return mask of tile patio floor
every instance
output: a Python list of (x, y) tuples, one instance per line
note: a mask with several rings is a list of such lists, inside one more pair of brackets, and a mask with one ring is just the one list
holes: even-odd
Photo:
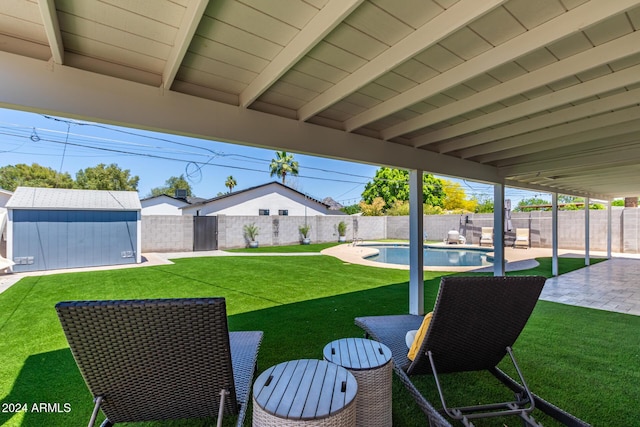
[(640, 315), (640, 259), (624, 258), (613, 258), (606, 261), (547, 280), (540, 299), (566, 304), (636, 315)]

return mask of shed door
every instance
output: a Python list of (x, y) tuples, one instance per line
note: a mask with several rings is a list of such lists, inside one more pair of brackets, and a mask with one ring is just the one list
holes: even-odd
[(136, 263), (137, 239), (137, 213), (133, 211), (63, 211), (29, 210), (14, 210), (13, 219), (13, 249), (14, 271), (31, 271), (132, 263)]
[(217, 242), (217, 216), (194, 216), (194, 251), (198, 251), (217, 250), (218, 247)]

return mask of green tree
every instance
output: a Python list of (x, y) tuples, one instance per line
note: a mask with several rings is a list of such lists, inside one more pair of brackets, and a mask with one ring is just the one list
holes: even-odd
[(486, 197), (479, 198), (473, 197), (476, 202), (476, 206), (475, 213), (493, 213), (494, 209), (494, 203), (492, 198)]
[(297, 176), (299, 172), (299, 167), (298, 162), (293, 159), (293, 155), (288, 153), (284, 151), (277, 151), (276, 154), (276, 158), (271, 160), (270, 169), (270, 176), (272, 177), (275, 175), (282, 180), (282, 183), (284, 186), (287, 175)]
[(76, 173), (76, 181), (73, 187), (79, 189), (102, 190), (127, 191), (137, 191), (139, 176), (130, 176), (130, 169), (123, 170), (115, 163), (108, 165), (101, 163), (94, 167), (89, 167)]
[(187, 197), (191, 197), (194, 196), (192, 189), (189, 183), (185, 178), (184, 175), (177, 176), (179, 177), (173, 176), (167, 179), (164, 186), (151, 189), (150, 196), (155, 197), (161, 195), (167, 195), (173, 197), (175, 196), (177, 190), (186, 190)]
[(564, 195), (558, 195), (558, 202), (561, 203), (579, 203), (584, 202), (584, 198), (572, 196)]
[(232, 192), (234, 187), (237, 186), (237, 182), (234, 177), (230, 175), (231, 176), (228, 176), (225, 182), (225, 186), (229, 189), (229, 193), (231, 193)]
[[(575, 204), (583, 203), (584, 205), (585, 199), (582, 197), (578, 197), (562, 195), (558, 195), (558, 202), (566, 205), (558, 208), (561, 210), (581, 210), (585, 207), (582, 205), (579, 206)], [(601, 210), (605, 209), (604, 205), (597, 203), (592, 203), (591, 201), (589, 208), (591, 210)]]
[(443, 208), (446, 210), (458, 210), (466, 212), (474, 212), (478, 203), (475, 199), (468, 200), (465, 191), (459, 183), (447, 180), (442, 180), (444, 191), (446, 196), (443, 202)]
[[(518, 202), (518, 206), (513, 210), (515, 211), (524, 212), (528, 212), (533, 211), (538, 209), (536, 208), (532, 208), (527, 206), (548, 205), (551, 203), (549, 201), (544, 199), (533, 197), (534, 198), (523, 199)], [(541, 210), (549, 210), (547, 207)]]
[[(368, 204), (372, 203), (374, 199), (378, 197), (382, 198), (386, 206), (393, 207), (396, 200), (409, 201), (409, 171), (383, 167), (377, 170), (373, 180), (367, 183), (362, 194), (363, 201)], [(423, 202), (427, 205), (442, 207), (445, 195), (442, 182), (441, 180), (434, 177), (430, 174), (423, 174)]]
[(354, 205), (343, 206), (340, 210), (345, 213), (349, 215), (354, 215), (352, 214), (361, 213), (359, 204), (352, 204)]
[(382, 216), (384, 212), (385, 203), (382, 197), (377, 197), (370, 203), (366, 203), (365, 201), (361, 201), (359, 205), (363, 216)]
[(410, 209), (409, 202), (404, 201), (400, 200), (396, 200), (393, 205), (386, 210), (386, 215), (391, 216), (406, 216), (410, 214)]
[(53, 188), (73, 188), (73, 180), (70, 174), (66, 173), (59, 173), (52, 168), (46, 167), (34, 163), (30, 165), (25, 164), (9, 165), (0, 168), (0, 188), (10, 191), (14, 191), (19, 186)]

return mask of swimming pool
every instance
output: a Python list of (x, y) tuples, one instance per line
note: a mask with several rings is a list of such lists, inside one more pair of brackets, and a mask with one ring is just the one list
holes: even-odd
[[(487, 256), (488, 250), (469, 248), (460, 248), (456, 249), (425, 246), (423, 250), (425, 266), (485, 266), (492, 265), (490, 256), (488, 261)], [(409, 245), (365, 245), (378, 250), (378, 254), (367, 257), (365, 258), (371, 261), (385, 263), (405, 265), (409, 265)]]

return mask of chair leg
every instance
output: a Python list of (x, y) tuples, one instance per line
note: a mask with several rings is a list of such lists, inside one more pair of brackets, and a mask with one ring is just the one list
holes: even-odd
[(93, 427), (95, 424), (96, 420), (103, 398), (102, 396), (97, 396), (94, 400), (94, 408), (92, 412), (88, 427)]
[(520, 391), (522, 391), (522, 396), (518, 396), (516, 401), (463, 407), (449, 408), (446, 403), (435, 364), (433, 354), (430, 350), (427, 353), (431, 366), (432, 372), (444, 411), (452, 418), (461, 421), (465, 426), (469, 427), (473, 426), (472, 419), (502, 416), (519, 416), (531, 426), (540, 427), (529, 415), (535, 408), (534, 398), (531, 392), (530, 392), (510, 347), (506, 349), (510, 357), (522, 384)]
[(222, 425), (222, 421), (224, 413), (224, 407), (225, 397), (229, 395), (231, 393), (227, 390), (223, 388), (220, 392), (220, 398), (219, 411), (217, 421), (217, 427), (221, 427)]

